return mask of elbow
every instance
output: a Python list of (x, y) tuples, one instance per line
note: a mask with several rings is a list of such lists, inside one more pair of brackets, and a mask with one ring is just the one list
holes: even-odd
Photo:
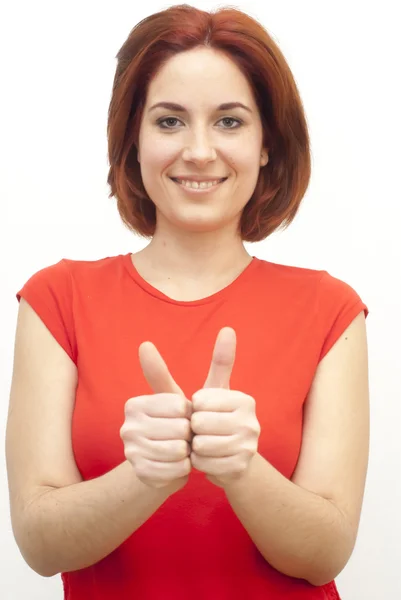
[(17, 542), (18, 546), (21, 554), (24, 560), (29, 567), (39, 575), (43, 577), (48, 578), (52, 577), (60, 573), (49, 564), (47, 564), (45, 560), (41, 560), (40, 553), (35, 551), (35, 547), (31, 548), (29, 551), (21, 544)]
[(317, 587), (325, 585), (333, 581), (343, 570), (347, 564), (351, 556), (355, 546), (358, 528), (352, 526), (345, 518), (342, 519), (329, 544), (327, 542), (325, 551), (321, 549), (315, 559), (313, 564), (309, 564), (308, 572), (305, 578), (308, 582)]
[(54, 566), (43, 561), (43, 562), (36, 561), (36, 562), (31, 561), (31, 564), (28, 563), (31, 568), (39, 575), (45, 578), (50, 578), (59, 574), (61, 572), (60, 571), (52, 567)]
[(275, 568), (283, 574), (293, 578), (305, 580), (313, 586), (318, 587), (324, 586), (334, 580), (344, 568), (345, 564), (339, 568), (332, 567), (326, 564), (322, 565), (321, 561), (316, 561), (316, 563), (312, 565), (310, 563), (306, 564), (303, 560), (298, 560), (296, 566), (293, 561), (290, 565), (286, 564), (284, 568), (280, 565), (276, 565)]
[(28, 548), (23, 543), (16, 540), (21, 554), (24, 560), (29, 567), (39, 575), (43, 577), (48, 578), (52, 577), (58, 574), (59, 572), (42, 554), (39, 548), (34, 544)]
[(318, 587), (323, 586), (333, 581), (344, 569), (348, 562), (352, 552), (352, 547), (347, 546), (347, 548), (340, 551), (337, 549), (333, 549), (333, 553), (330, 555), (322, 556), (316, 560), (314, 565), (308, 565), (304, 577), (311, 585)]
[(316, 587), (324, 586), (334, 580), (340, 573), (346, 565), (347, 560), (335, 562), (332, 557), (318, 557), (312, 561), (300, 556), (295, 561), (293, 556), (291, 561), (286, 560), (285, 563), (271, 560), (265, 557), (265, 559), (276, 569), (283, 574), (292, 578), (304, 580)]
[(314, 586), (319, 587), (323, 586), (331, 582), (338, 576), (341, 571), (336, 572), (327, 572), (326, 573), (320, 572), (312, 573), (305, 578), (310, 584)]
[(312, 585), (318, 587), (323, 586), (333, 581), (343, 570), (347, 564), (352, 554), (355, 543), (356, 534), (349, 528), (342, 528), (342, 530), (330, 544), (328, 544), (325, 550), (320, 549), (317, 555), (315, 554), (314, 559), (304, 564), (304, 573), (301, 577), (307, 581)]
[(46, 570), (45, 568), (43, 569), (33, 569), (41, 576), (47, 578), (53, 577), (59, 574), (61, 572), (57, 570)]
[(57, 575), (60, 571), (56, 570), (41, 546), (39, 536), (34, 530), (31, 523), (26, 520), (19, 527), (14, 523), (12, 521), (12, 528), (15, 540), (22, 557), (28, 566), (39, 575), (43, 577), (49, 578)]
[(49, 578), (54, 576), (58, 574), (59, 572), (60, 571), (46, 569), (46, 566), (38, 565), (34, 565), (27, 563), (37, 574), (45, 578)]

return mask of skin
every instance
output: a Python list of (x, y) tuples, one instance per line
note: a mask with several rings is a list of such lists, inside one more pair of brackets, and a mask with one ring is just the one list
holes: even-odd
[(209, 480), (220, 487), (240, 479), (246, 472), (257, 451), (260, 426), (255, 413), (256, 402), (252, 397), (229, 387), (232, 369), (235, 361), (236, 343), (235, 330), (225, 326), (217, 336), (210, 366), (203, 388), (192, 395), (191, 402), (186, 398), (177, 382), (173, 378), (161, 354), (151, 342), (141, 344), (139, 354), (143, 374), (155, 394), (135, 397), (127, 401), (125, 408), (126, 417), (121, 432), (127, 458), (131, 461), (138, 478), (151, 487), (161, 488), (188, 475), (192, 467), (204, 472)]
[[(222, 53), (206, 48), (197, 48), (172, 57), (159, 71), (150, 83), (139, 133), (138, 159), (145, 188), (156, 207), (157, 223), (155, 234), (147, 247), (132, 256), (133, 263), (141, 275), (151, 283), (172, 297), (188, 299), (209, 295), (234, 279), (244, 270), (251, 260), (237, 231), (242, 210), (252, 196), (260, 170), (268, 163), (268, 151), (262, 146), (263, 136), (262, 123), (252, 90), (245, 77), (233, 62)], [(204, 196), (190, 196), (168, 177), (178, 175), (230, 177), (219, 190)], [(150, 109), (154, 104), (165, 101), (177, 103), (186, 108), (188, 112), (173, 111), (162, 108)], [(250, 108), (251, 113), (241, 107), (217, 112), (219, 104), (238, 101)], [(169, 119), (160, 124), (160, 119)]]
[[(16, 338), (15, 360), (7, 435), (7, 455), (13, 526), (21, 552), (29, 565), (43, 576), (82, 569), (101, 560), (120, 545), (150, 517), (165, 500), (183, 486), (192, 465), (224, 491), (231, 506), (264, 558), (280, 572), (321, 585), (338, 575), (349, 559), (356, 539), (362, 502), (369, 446), (369, 400), (366, 326), (363, 312), (358, 315), (319, 364), (306, 404), (302, 447), (297, 467), (290, 482), (256, 451), (259, 429), (254, 410), (254, 399), (228, 386), (235, 353), (235, 332), (228, 327), (219, 332), (205, 384), (188, 401), (169, 374), (167, 365), (151, 341), (140, 345), (141, 367), (155, 394), (128, 400), (122, 432), (127, 460), (101, 477), (82, 482), (71, 451), (70, 424), (78, 370), (22, 298)], [(144, 183), (157, 209), (157, 230), (150, 244), (132, 258), (140, 274), (173, 298), (190, 299), (204, 296), (229, 283), (251, 260), (236, 232), (241, 211), (252, 194), (259, 170), (268, 162), (267, 150), (262, 148), (261, 121), (245, 78), (228, 59), (209, 50), (199, 49), (172, 58), (152, 81), (140, 133), (139, 156)], [(229, 175), (225, 186), (208, 196), (190, 197), (167, 178), (179, 174)], [(164, 100), (179, 102), (189, 109), (184, 115), (150, 114), (149, 105)], [(236, 100), (252, 107), (252, 114), (235, 109), (226, 114), (215, 114), (217, 104)], [(177, 115), (180, 127), (172, 132), (158, 128), (156, 118)], [(232, 131), (221, 128), (223, 116), (244, 119), (244, 126)], [(171, 427), (156, 438), (157, 419), (167, 417)], [(54, 397), (62, 418), (54, 418)], [(159, 452), (162, 441), (167, 442), (168, 450)], [(229, 456), (221, 456), (222, 445), (230, 452)], [(20, 443), (20, 431), (24, 428), (24, 445)], [(136, 463), (138, 455), (146, 460)]]
[[(210, 481), (223, 489), (231, 506), (264, 558), (281, 573), (309, 581), (313, 585), (324, 585), (338, 575), (347, 563), (354, 547), (359, 523), (367, 465), (369, 433), (369, 403), (365, 317), (361, 311), (318, 366), (310, 395), (306, 401), (302, 448), (293, 479), (288, 480), (257, 452), (260, 427), (255, 414), (255, 400), (239, 391), (230, 389), (229, 381), (235, 354), (235, 331), (226, 327), (218, 333), (209, 374), (203, 387), (192, 396), (191, 410), (156, 347), (149, 341), (140, 346), (140, 359), (144, 374), (154, 391), (154, 395), (128, 400), (126, 408), (126, 421), (122, 431), (127, 457), (133, 464), (137, 477), (151, 486), (165, 486), (167, 482), (184, 481), (191, 467), (203, 472)], [(156, 206), (157, 224), (155, 236), (146, 248), (132, 257), (135, 266), (143, 277), (170, 297), (185, 300), (204, 297), (225, 286), (249, 264), (250, 258), (237, 232), (238, 220), (254, 189), (259, 171), (268, 160), (267, 149), (262, 147), (262, 127), (250, 87), (236, 66), (226, 57), (206, 49), (199, 49), (173, 57), (152, 80), (141, 126), (138, 157), (145, 187)], [(168, 178), (185, 175), (230, 176), (220, 189), (207, 196), (189, 196)], [(161, 109), (150, 111), (152, 104), (162, 101), (175, 102), (185, 106), (189, 112), (176, 114)], [(235, 109), (226, 114), (216, 114), (216, 107), (222, 102), (239, 101), (249, 106), (252, 112)], [(234, 130), (223, 128), (221, 117), (239, 117), (244, 125)], [(160, 129), (156, 120), (168, 117), (179, 119), (169, 122), (174, 131)], [(157, 419), (170, 416), (169, 432), (157, 426)]]
[[(230, 282), (248, 265), (251, 259), (238, 233), (238, 224), (244, 207), (252, 195), (261, 169), (268, 163), (267, 149), (262, 146), (263, 130), (260, 116), (251, 87), (237, 66), (225, 54), (204, 48), (198, 48), (172, 57), (150, 82), (139, 133), (138, 159), (145, 188), (156, 207), (156, 231), (148, 247), (132, 256), (135, 267), (146, 280), (171, 297), (179, 299), (192, 299), (207, 296)], [(126, 407), (126, 420), (121, 433), (138, 478), (150, 485), (161, 487), (169, 481), (187, 476), (192, 466), (203, 471), (209, 479), (219, 486), (246, 470), (256, 451), (260, 427), (255, 414), (255, 401), (241, 392), (227, 390), (235, 353), (235, 332), (227, 327), (217, 337), (214, 357), (223, 357), (228, 366), (220, 386), (221, 369), (214, 358), (204, 387), (189, 401), (184, 399), (177, 383), (173, 381), (166, 365), (155, 347), (149, 341), (141, 345), (140, 352), (142, 368), (154, 392), (153, 396), (130, 399)], [(226, 182), (212, 193), (204, 196), (189, 195), (169, 178), (178, 176), (228, 178)], [(225, 435), (217, 437), (203, 421), (205, 414), (217, 429), (223, 427)], [(162, 101), (183, 105), (184, 111), (152, 106)], [(249, 109), (237, 107), (222, 111), (217, 108), (227, 102), (239, 102)], [(244, 419), (249, 419), (249, 427), (244, 429)], [(206, 435), (194, 435), (195, 431), (205, 431)], [(174, 425), (169, 435), (165, 428)], [(138, 423), (133, 429), (131, 422)]]
[(368, 442), (368, 398), (365, 317), (361, 311), (320, 364), (307, 405), (302, 450), (292, 482), (274, 468), (257, 450), (260, 426), (256, 416), (254, 398), (230, 387), (230, 379), (236, 352), (236, 335), (233, 329), (225, 327), (218, 333), (209, 370), (203, 387), (192, 395), (191, 404), (169, 372), (168, 366), (154, 344), (148, 341), (141, 344), (139, 354), (142, 370), (154, 394), (128, 399), (125, 409), (126, 419), (121, 431), (127, 458), (133, 466), (138, 479), (152, 488), (163, 488), (175, 482), (184, 485), (192, 467), (203, 472), (210, 482), (223, 489), (231, 506), (264, 558), (279, 571), (292, 577), (305, 579), (315, 586), (324, 585), (336, 577), (348, 562), (356, 540), (367, 466)]

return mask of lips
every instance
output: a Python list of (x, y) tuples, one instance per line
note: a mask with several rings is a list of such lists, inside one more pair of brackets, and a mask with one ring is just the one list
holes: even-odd
[(202, 195), (211, 193), (218, 189), (228, 178), (217, 179), (212, 182), (206, 183), (207, 182), (186, 183), (187, 179), (182, 181), (175, 178), (170, 178), (180, 189), (185, 191), (186, 193), (195, 194), (195, 195), (200, 194)]
[(171, 177), (169, 178), (178, 183), (180, 181), (189, 181), (199, 183), (215, 181), (219, 182), (219, 183), (224, 181), (228, 178), (227, 177), (202, 180), (188, 179), (184, 177), (180, 178)]

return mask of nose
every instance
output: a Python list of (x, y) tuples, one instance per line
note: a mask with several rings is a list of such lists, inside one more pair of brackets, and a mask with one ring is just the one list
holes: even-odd
[(210, 142), (206, 133), (202, 130), (194, 133), (191, 144), (184, 149), (183, 154), (183, 159), (186, 161), (193, 162), (201, 166), (216, 159), (216, 151), (214, 147)]

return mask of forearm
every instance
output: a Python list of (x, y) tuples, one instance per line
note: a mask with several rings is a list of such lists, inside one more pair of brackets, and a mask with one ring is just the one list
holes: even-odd
[(52, 576), (58, 573), (78, 570), (94, 564), (109, 554), (120, 545), (153, 514), (176, 489), (173, 485), (158, 489), (151, 488), (142, 483), (136, 476), (132, 466), (127, 460), (101, 477), (61, 488), (51, 489), (35, 498), (26, 509), (22, 522), (20, 535), (16, 537), (22, 554), (27, 562), (35, 571), (44, 576)]
[(291, 482), (262, 457), (256, 453), (247, 473), (243, 478), (224, 487), (226, 495), (233, 509), (264, 558), (277, 570), (289, 576), (305, 579), (314, 585), (321, 585), (333, 579), (344, 567), (353, 549), (353, 538), (350, 528), (342, 514), (333, 503)]

